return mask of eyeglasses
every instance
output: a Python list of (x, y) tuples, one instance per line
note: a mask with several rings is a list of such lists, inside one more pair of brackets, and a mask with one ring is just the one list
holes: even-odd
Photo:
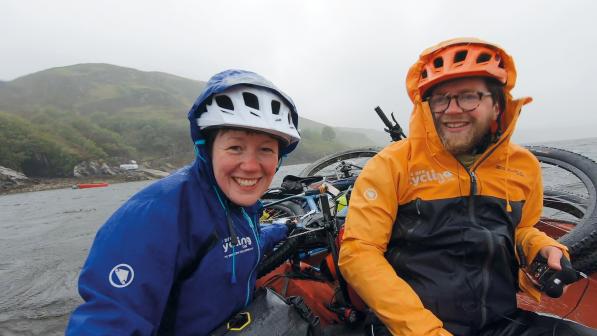
[(482, 98), (487, 96), (491, 96), (491, 93), (485, 92), (463, 92), (456, 95), (433, 95), (427, 98), (430, 108), (433, 113), (441, 113), (445, 112), (448, 108), (451, 102), (451, 100), (455, 98), (458, 106), (465, 112), (469, 112), (475, 109), (480, 105)]

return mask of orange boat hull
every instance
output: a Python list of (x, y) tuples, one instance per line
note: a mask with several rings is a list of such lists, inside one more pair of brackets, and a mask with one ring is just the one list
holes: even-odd
[[(582, 279), (571, 285), (567, 288), (565, 293), (560, 298), (554, 299), (542, 294), (541, 302), (537, 303), (534, 299), (522, 293), (517, 294), (519, 308), (531, 311), (551, 314), (575, 321), (592, 328), (597, 328), (597, 315), (595, 312), (595, 304), (597, 301), (597, 288), (595, 288), (595, 281), (597, 281), (597, 274), (593, 273), (588, 279)], [(586, 292), (583, 297), (584, 290), (588, 286)]]

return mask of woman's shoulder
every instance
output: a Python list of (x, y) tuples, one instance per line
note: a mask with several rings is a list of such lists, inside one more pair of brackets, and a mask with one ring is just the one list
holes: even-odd
[(152, 183), (134, 195), (130, 200), (145, 201), (154, 201), (158, 199), (162, 202), (167, 202), (170, 200), (178, 202), (178, 198), (186, 196), (201, 197), (205, 194), (204, 190), (209, 189), (209, 182), (201, 179), (197, 174), (193, 174), (192, 170), (192, 166), (186, 166), (166, 177)]
[(210, 208), (217, 204), (217, 199), (211, 196), (209, 182), (200, 180), (197, 175), (191, 172), (191, 167), (186, 167), (169, 176), (155, 182), (138, 192), (123, 204), (113, 216), (133, 219), (134, 223), (141, 223), (148, 227), (154, 225), (162, 226), (167, 225), (193, 225), (192, 218), (203, 218), (202, 214), (206, 214), (211, 212)]
[(156, 248), (164, 251), (181, 247), (185, 250), (184, 254), (190, 258), (195, 247), (204, 245), (212, 240), (217, 231), (217, 227), (223, 225), (221, 219), (215, 220), (216, 203), (208, 199), (200, 192), (194, 192), (184, 180), (166, 178), (157, 182), (141, 191), (123, 204), (100, 228), (96, 239), (102, 242), (101, 246), (113, 247), (125, 244), (139, 251)]

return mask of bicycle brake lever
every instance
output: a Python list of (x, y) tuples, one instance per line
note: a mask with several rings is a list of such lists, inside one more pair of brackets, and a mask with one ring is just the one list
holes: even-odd
[(299, 218), (299, 222), (302, 222), (307, 218), (315, 214), (316, 212), (316, 210), (311, 210)]

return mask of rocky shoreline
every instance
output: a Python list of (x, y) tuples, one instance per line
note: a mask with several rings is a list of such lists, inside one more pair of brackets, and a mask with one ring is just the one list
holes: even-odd
[(8, 169), (4, 167), (0, 167), (0, 195), (57, 189), (70, 188), (78, 184), (87, 183), (106, 183), (111, 184), (138, 181), (157, 179), (167, 176), (169, 173), (160, 170), (146, 169), (131, 170), (108, 174), (95, 174), (86, 176), (59, 178), (29, 178), (21, 173)]
[(140, 175), (134, 176), (126, 175), (127, 176), (118, 175), (114, 176), (103, 176), (72, 178), (33, 178), (23, 183), (7, 185), (0, 185), (0, 195), (5, 195), (17, 193), (31, 192), (67, 188), (71, 188), (75, 185), (85, 183), (97, 183), (104, 182), (110, 184), (129, 182), (156, 179), (148, 175)]

